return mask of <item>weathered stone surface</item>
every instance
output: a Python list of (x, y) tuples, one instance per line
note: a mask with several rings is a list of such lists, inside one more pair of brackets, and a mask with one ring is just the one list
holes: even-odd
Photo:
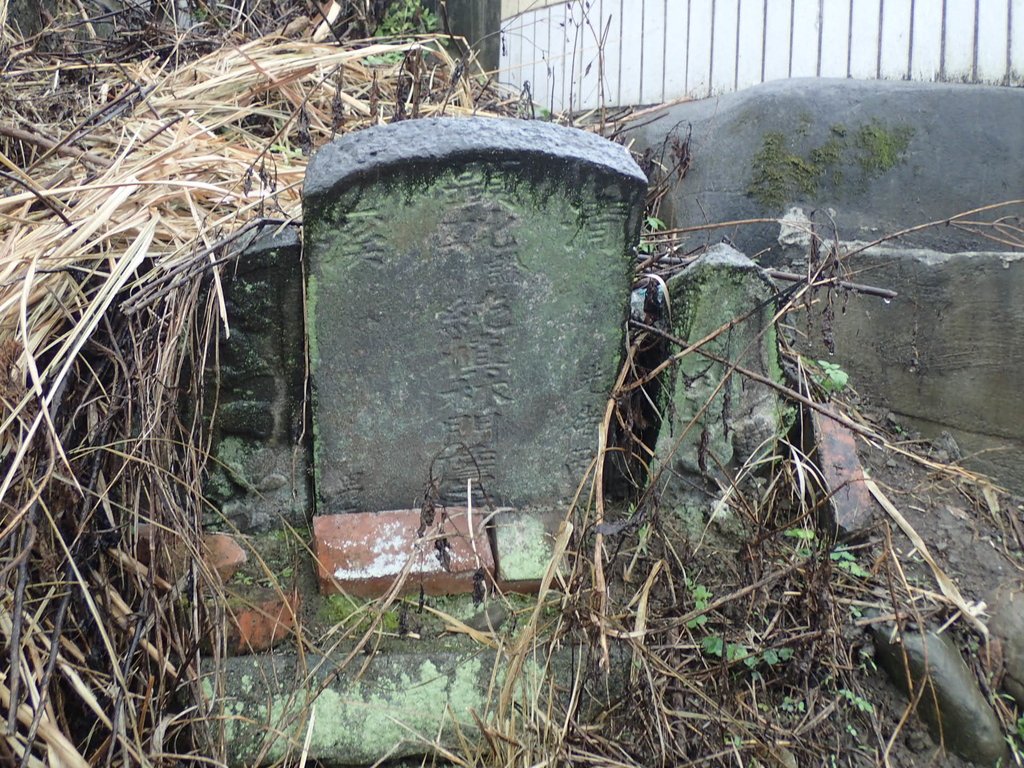
[[(732, 369), (733, 364), (776, 381), (782, 380), (774, 324), (775, 290), (771, 282), (752, 261), (727, 245), (716, 245), (669, 282), (673, 334), (692, 345), (721, 329), (716, 337), (680, 359), (667, 375), (662, 400), (663, 420), (655, 450), (662, 498), (672, 504), (689, 495), (699, 478), (726, 478), (725, 468), (735, 469), (750, 459), (770, 454), (784, 425), (784, 407), (775, 390)], [(697, 532), (704, 523), (697, 521), (694, 528)]]
[[(643, 115), (643, 126), (630, 133), (640, 151), (648, 148), (660, 155), (666, 136), (689, 137), (692, 163), (684, 179), (672, 187), (663, 210), (678, 227), (783, 215), (792, 205), (831, 214), (820, 219), (830, 236), (833, 219), (842, 239), (870, 241), (877, 236), (995, 202), (1019, 198), (1024, 174), (1024, 132), (1006, 128), (1024, 123), (1024, 90), (970, 85), (819, 79), (797, 79), (771, 82), (723, 96), (665, 107), (660, 113)], [(941, 227), (909, 235), (900, 242), (948, 252), (975, 250), (1011, 250), (957, 228)], [(740, 251), (761, 254), (770, 262), (782, 257), (778, 223), (715, 230), (713, 238), (727, 235)], [(692, 246), (705, 242), (708, 233), (695, 233)]]
[(55, 11), (55, 5), (54, 0), (11, 0), (8, 10), (7, 23), (20, 33), (22, 37), (29, 37), (40, 32), (43, 26), (42, 21), (43, 12), (51, 16)]
[(1003, 669), (1002, 686), (1016, 701), (1019, 707), (1024, 711), (1024, 584), (1007, 584), (998, 589), (991, 599), (990, 618), (988, 625), (991, 634), (1001, 642)]
[(369, 129), (322, 148), (309, 164), (304, 192), (306, 253), (309, 259), (308, 304), (318, 514), (416, 507), (428, 487), (448, 504), (464, 503), (467, 478), (494, 504), (521, 507), (555, 504), (573, 494), (595, 450), (597, 426), (618, 365), (629, 293), (631, 250), (636, 242), (646, 180), (623, 148), (584, 132), (533, 122), (474, 119), (425, 119)]
[(908, 629), (902, 633), (902, 642), (892, 638), (892, 626), (874, 625), (872, 630), (877, 660), (897, 686), (906, 692), (908, 671), (915, 690), (922, 685), (927, 686), (920, 698), (917, 711), (927, 724), (934, 740), (945, 745), (947, 749), (978, 765), (995, 766), (1000, 759), (1005, 765), (1009, 755), (998, 718), (979, 689), (977, 682), (952, 641), (945, 635)]
[[(474, 714), (486, 723), (491, 716), (508, 670), (508, 659), (476, 646), (445, 650), (405, 646), (367, 659), (359, 658), (342, 671), (336, 658), (282, 654), (225, 659), (219, 679), (206, 668), (203, 689), (213, 708), (212, 717), (222, 717), (228, 764), (239, 767), (280, 763), (286, 756), (296, 760), (301, 753), (313, 705), (316, 712), (307, 758), (325, 765), (367, 765), (436, 752), (433, 744), (454, 749), (482, 738)], [(516, 696), (537, 696), (545, 703), (551, 695), (557, 708), (568, 703), (564, 694), (572, 684), (585, 655), (577, 647), (563, 647), (551, 655), (547, 676), (529, 659), (523, 667), (516, 686)], [(621, 695), (624, 676), (616, 670), (628, 669), (628, 657), (614, 646), (615, 663), (610, 679), (600, 672), (593, 685), (585, 685), (578, 716), (585, 719)]]
[(402, 572), (407, 574), (400, 593), (407, 594), (423, 590), (425, 594), (436, 595), (483, 592), (493, 577), (494, 557), (485, 526), (486, 509), (474, 510), (472, 521), (465, 506), (434, 510), (434, 521), (423, 520), (421, 509), (316, 516), (313, 520), (315, 557), (320, 589), (325, 593), (340, 591), (350, 595), (375, 598), (386, 594)]
[(208, 369), (207, 405), (217, 402), (213, 420), (214, 438), (207, 487), (208, 497), (219, 505), (219, 512), (207, 521), (215, 525), (225, 518), (244, 532), (263, 531), (280, 526), (282, 520), (300, 524), (307, 517), (309, 449), (302, 444), (303, 422), (304, 332), (300, 241), (294, 228), (288, 227), (276, 236), (270, 231), (244, 247), (236, 262), (221, 277), (231, 336), (220, 336), (218, 370)]

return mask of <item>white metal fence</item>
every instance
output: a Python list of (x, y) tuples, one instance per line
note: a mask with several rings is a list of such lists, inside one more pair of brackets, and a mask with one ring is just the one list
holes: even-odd
[(551, 111), (656, 103), (679, 98), (700, 98), (776, 79), (807, 76), (958, 81), (1022, 86), (1024, 82), (1024, 0), (575, 0), (544, 5), (551, 0), (506, 0), (501, 29), (501, 80), (515, 89), (529, 88), (534, 102)]

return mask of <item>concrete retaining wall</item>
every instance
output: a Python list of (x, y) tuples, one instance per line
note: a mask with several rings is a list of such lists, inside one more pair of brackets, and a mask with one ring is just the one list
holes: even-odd
[[(854, 280), (896, 290), (900, 296), (888, 304), (877, 298), (853, 295), (836, 305), (834, 360), (848, 370), (853, 387), (934, 438), (950, 431), (970, 467), (991, 473), (1001, 482), (1024, 493), (1024, 409), (1020, 395), (1024, 372), (1024, 258), (1020, 234), (1024, 211), (1024, 89), (931, 84), (806, 80), (774, 83), (722, 97), (664, 108), (631, 133), (635, 150), (646, 150), (671, 165), (671, 137), (689, 139), (692, 164), (684, 178), (673, 182), (662, 213), (676, 227), (762, 218), (769, 222), (695, 231), (681, 251), (726, 238), (764, 264), (801, 269), (806, 259), (810, 215), (826, 239), (837, 236), (848, 250), (913, 225), (943, 219), (973, 208), (1016, 199), (1017, 203), (968, 217), (974, 220), (1004, 218), (1005, 230), (988, 227), (971, 232), (948, 224), (915, 232), (846, 260), (845, 267)], [(818, 339), (803, 342), (803, 351), (818, 358), (829, 354)]]

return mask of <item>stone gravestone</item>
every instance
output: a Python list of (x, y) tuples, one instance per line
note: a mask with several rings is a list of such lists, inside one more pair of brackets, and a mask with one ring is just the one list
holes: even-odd
[(318, 514), (417, 508), (426, 495), (445, 504), (465, 504), (468, 479), (481, 494), (472, 502), (549, 509), (571, 498), (591, 463), (597, 444), (598, 426), (621, 359), (632, 262), (647, 181), (624, 148), (591, 134), (538, 122), (471, 118), (418, 120), (377, 127), (345, 137), (321, 149), (308, 166), (304, 194), (305, 251), (309, 262), (307, 323), (310, 345), (316, 508)]

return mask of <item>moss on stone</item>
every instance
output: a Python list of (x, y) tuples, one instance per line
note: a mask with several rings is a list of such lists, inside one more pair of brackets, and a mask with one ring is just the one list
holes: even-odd
[(790, 149), (785, 135), (780, 132), (771, 132), (764, 135), (761, 148), (754, 159), (754, 175), (747, 193), (766, 206), (774, 208), (781, 208), (792, 193), (797, 191), (812, 194), (817, 188), (817, 173), (813, 164), (793, 153)]
[[(368, 628), (374, 617), (374, 609), (369, 601), (360, 600), (346, 595), (336, 594), (325, 597), (318, 611), (318, 619), (328, 624), (344, 624), (349, 627), (354, 626), (361, 630)], [(381, 628), (387, 632), (397, 632), (399, 628), (399, 621), (398, 612), (394, 610), (389, 610), (384, 612), (381, 618)]]
[(245, 468), (251, 459), (255, 448), (251, 443), (236, 437), (227, 437), (220, 441), (216, 451), (216, 458), (227, 479), (249, 492), (257, 494), (257, 490), (249, 479)]
[(866, 175), (873, 178), (893, 169), (904, 162), (904, 156), (914, 132), (910, 126), (888, 128), (876, 120), (858, 129), (854, 142), (860, 153), (858, 163)]
[[(793, 148), (786, 134), (779, 132), (764, 133), (761, 147), (752, 160), (752, 178), (746, 193), (766, 207), (778, 209), (797, 197), (815, 197), (825, 182), (839, 189), (847, 179), (844, 169), (859, 168), (862, 183), (880, 176), (901, 164), (914, 130), (908, 127), (888, 127), (876, 119), (858, 128), (851, 136), (849, 129), (841, 124), (832, 124), (826, 140), (802, 153)], [(792, 132), (798, 141), (807, 137), (806, 125), (802, 123)]]

